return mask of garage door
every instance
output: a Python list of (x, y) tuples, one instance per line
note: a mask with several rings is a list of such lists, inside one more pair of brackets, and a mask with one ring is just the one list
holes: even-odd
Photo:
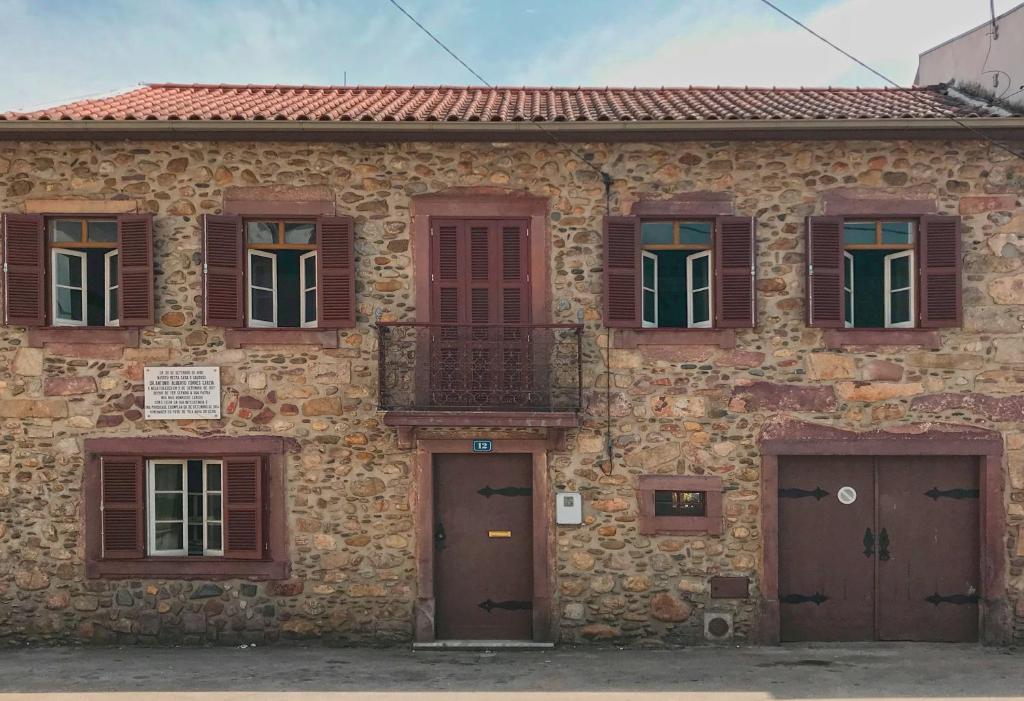
[(779, 522), (781, 637), (788, 641), (912, 640), (925, 641), (975, 641), (978, 635), (979, 566), (979, 470), (974, 457), (800, 457), (780, 459)]

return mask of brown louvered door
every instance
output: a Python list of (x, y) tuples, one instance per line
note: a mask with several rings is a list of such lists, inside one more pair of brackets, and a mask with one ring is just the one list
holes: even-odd
[(204, 280), (204, 299), (205, 323), (210, 326), (241, 327), (245, 322), (245, 295), (243, 287), (243, 277), (245, 265), (242, 220), (239, 216), (204, 215), (203, 222)]
[(3, 217), (3, 232), (5, 323), (9, 325), (33, 327), (46, 325), (45, 257), (45, 239), (44, 220), (42, 216), (7, 213)]
[(715, 306), (716, 326), (720, 328), (750, 328), (755, 326), (756, 311), (755, 288), (755, 221), (750, 217), (718, 217), (714, 239), (715, 291)]
[(604, 222), (604, 307), (605, 325), (609, 327), (641, 328), (641, 275), (640, 266), (641, 254), (640, 225), (639, 217), (625, 216), (606, 216)]
[(118, 233), (120, 249), (118, 255), (119, 277), (119, 292), (118, 296), (120, 325), (136, 327), (149, 326), (154, 323), (153, 238), (153, 215), (122, 214), (118, 218)]
[(924, 216), (921, 221), (919, 244), (920, 268), (920, 312), (921, 326), (930, 328), (943, 327), (957, 327), (962, 325), (961, 240), (961, 218), (956, 216)]
[(145, 543), (143, 519), (144, 461), (141, 457), (129, 456), (101, 457), (101, 499), (103, 557), (107, 559), (129, 559), (144, 557)]
[(838, 217), (809, 217), (807, 223), (807, 309), (809, 327), (839, 328), (844, 326), (844, 306), (843, 302), (844, 276), (842, 229), (842, 219)]
[(223, 496), (224, 500), (224, 557), (239, 559), (263, 559), (263, 511), (262, 506), (263, 480), (261, 459), (255, 456), (225, 458), (224, 463)]
[(318, 326), (325, 328), (346, 328), (355, 326), (354, 221), (349, 217), (321, 217), (318, 221), (318, 252), (317, 256), (318, 276), (317, 286)]

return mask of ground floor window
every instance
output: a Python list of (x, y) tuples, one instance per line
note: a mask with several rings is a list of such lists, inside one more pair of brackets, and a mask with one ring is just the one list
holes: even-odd
[(223, 556), (223, 522), (222, 461), (198, 460), (150, 460), (147, 464), (148, 505), (147, 516), (148, 550), (150, 554), (162, 556)]

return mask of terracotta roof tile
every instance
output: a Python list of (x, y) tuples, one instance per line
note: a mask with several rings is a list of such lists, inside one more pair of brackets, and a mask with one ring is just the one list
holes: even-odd
[(441, 86), (423, 87), (331, 87), (264, 85), (215, 85), (151, 84), (113, 96), (77, 102), (30, 112), (0, 113), (0, 120), (258, 120), (518, 122), (528, 121), (783, 120), (831, 119), (835, 120), (937, 118), (952, 115), (962, 118), (988, 117), (994, 114), (949, 96), (941, 87), (913, 88), (913, 96), (902, 90), (870, 88), (733, 88), (711, 87), (662, 88), (462, 87)]

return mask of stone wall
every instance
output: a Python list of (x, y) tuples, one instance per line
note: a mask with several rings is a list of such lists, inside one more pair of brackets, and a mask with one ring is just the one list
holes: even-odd
[[(711, 574), (751, 576), (753, 600), (712, 605), (735, 614), (739, 638), (748, 637), (755, 621), (761, 543), (757, 435), (767, 419), (779, 414), (853, 430), (940, 421), (996, 428), (1005, 435), (1009, 597), (1017, 616), (1017, 635), (1024, 641), (1024, 429), (1020, 422), (1024, 389), (1024, 212), (1024, 164), (974, 142), (718, 142), (695, 144), (581, 144), (578, 149), (613, 176), (612, 211), (626, 214), (635, 200), (698, 190), (733, 192), (737, 212), (758, 217), (758, 329), (739, 331), (735, 350), (704, 346), (653, 346), (611, 351), (614, 464), (603, 461), (606, 332), (601, 325), (601, 219), (606, 207), (598, 176), (563, 148), (540, 144), (331, 144), (151, 141), (0, 144), (0, 210), (21, 211), (32, 199), (131, 199), (156, 216), (158, 326), (143, 331), (140, 348), (62, 343), (28, 349), (23, 328), (0, 329), (0, 641), (260, 642), (294, 638), (395, 641), (412, 637), (414, 589), (411, 451), (401, 449), (375, 409), (376, 359), (371, 317), (410, 318), (415, 308), (410, 232), (410, 198), (455, 187), (500, 186), (548, 198), (553, 321), (575, 322), (580, 309), (586, 321), (587, 390), (582, 429), (569, 433), (567, 450), (550, 454), (553, 484), (585, 494), (585, 524), (557, 529), (556, 614), (563, 641), (612, 639), (645, 644), (699, 640)], [(87, 580), (83, 564), (82, 439), (89, 437), (273, 433), (294, 438), (302, 449), (289, 455), (287, 501), (292, 578), (286, 582)], [(200, 325), (200, 214), (220, 212), (228, 187), (262, 185), (324, 187), (357, 223), (359, 326), (340, 333), (339, 348), (226, 349), (222, 330)], [(804, 324), (804, 216), (822, 213), (821, 195), (842, 188), (850, 195), (934, 198), (940, 211), (965, 217), (965, 327), (941, 331), (941, 351), (894, 347), (824, 351), (822, 333)], [(639, 536), (634, 483), (644, 473), (719, 474), (726, 482), (723, 536)], [(141, 419), (141, 377), (145, 364), (202, 364), (222, 367), (224, 420), (149, 423)]]

